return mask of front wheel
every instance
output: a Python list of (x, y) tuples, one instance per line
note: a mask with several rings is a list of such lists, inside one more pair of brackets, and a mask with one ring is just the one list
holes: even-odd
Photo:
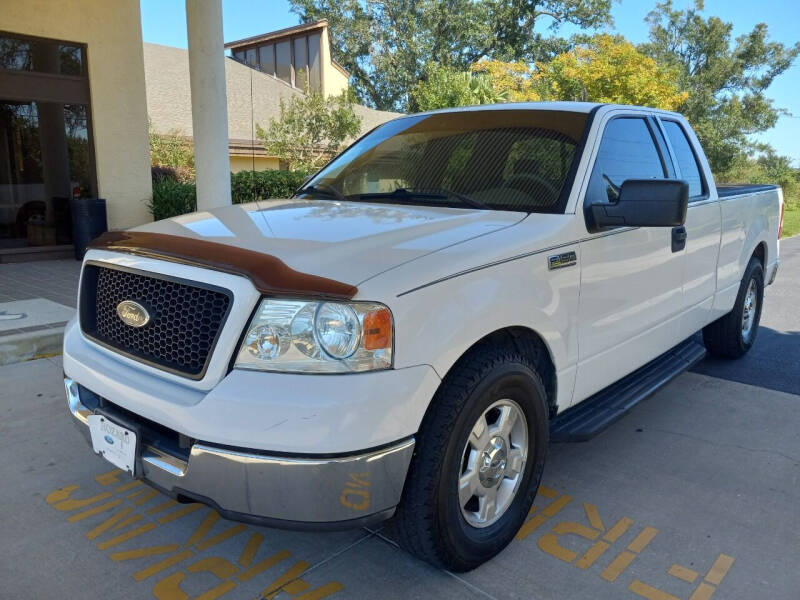
[(751, 258), (743, 277), (734, 307), (731, 312), (705, 327), (703, 331), (703, 337), (706, 348), (713, 355), (728, 358), (739, 358), (748, 352), (755, 341), (760, 321), (764, 289), (764, 274), (761, 262), (755, 258)]
[(541, 478), (548, 441), (548, 411), (544, 387), (532, 361), (516, 350), (488, 344), (473, 350), (457, 364), (444, 380), (420, 428), (402, 499), (395, 520), (399, 541), (404, 548), (431, 564), (455, 571), (465, 571), (476, 567), (497, 554), (511, 541), (528, 514)]

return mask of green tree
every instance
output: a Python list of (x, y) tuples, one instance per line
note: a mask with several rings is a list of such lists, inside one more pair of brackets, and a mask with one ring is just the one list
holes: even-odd
[(474, 73), (484, 75), (492, 81), (493, 88), (499, 92), (507, 94), (509, 100), (514, 102), (542, 101), (545, 92), (541, 78), (537, 74), (536, 69), (521, 61), (506, 62), (504, 61), (484, 59), (472, 65), (470, 70)]
[(491, 78), (483, 74), (474, 74), (468, 71), (459, 71), (451, 67), (442, 66), (435, 63), (429, 63), (424, 70), (425, 78), (416, 85), (411, 93), (418, 109), (422, 111), (449, 107), (499, 103), (508, 101), (509, 96), (508, 92), (496, 91)]
[(279, 119), (271, 119), (266, 129), (257, 124), (257, 136), (262, 142), (266, 150), (287, 163), (290, 169), (295, 170), (311, 171), (321, 166), (342, 148), (344, 140), (357, 136), (361, 129), (361, 119), (355, 114), (352, 101), (346, 92), (339, 96), (324, 97), (320, 94), (315, 93), (294, 97), (288, 103), (281, 99)]
[(290, 0), (294, 11), (305, 22), (325, 18), (329, 21), (334, 57), (351, 72), (351, 85), (359, 101), (382, 110), (414, 110), (418, 108), (408, 92), (421, 80), (425, 80), (425, 65), (431, 61), (463, 72), (481, 58), (531, 62), (542, 59), (564, 49), (564, 41), (551, 35), (564, 23), (586, 28), (600, 26), (611, 22), (610, 11), (611, 0), (387, 0), (379, 2), (368, 0)]
[(546, 63), (537, 64), (538, 76), (547, 91), (545, 97), (555, 100), (589, 101), (638, 105), (673, 110), (686, 101), (687, 93), (679, 91), (677, 67), (669, 65), (660, 65), (652, 58), (640, 52), (629, 42), (623, 38), (603, 34), (592, 37), (587, 43), (578, 45), (571, 51), (563, 53)]
[(150, 130), (150, 146), (151, 166), (161, 168), (160, 171), (169, 172), (172, 178), (182, 182), (194, 181), (195, 171), (193, 140), (177, 130), (172, 130), (166, 133), (159, 133), (154, 130), (151, 123)]
[(787, 47), (780, 43), (769, 41), (767, 25), (760, 23), (748, 33), (731, 40), (733, 24), (714, 17), (704, 18), (700, 13), (704, 8), (702, 0), (695, 0), (694, 8), (675, 10), (670, 0), (658, 4), (646, 19), (650, 27), (649, 42), (640, 46), (641, 50), (662, 64), (678, 68), (680, 88), (688, 93), (688, 97), (678, 108), (691, 122), (701, 141), (714, 171), (726, 171), (732, 168), (737, 159), (758, 149), (749, 136), (773, 127), (782, 112), (764, 93), (775, 78), (787, 70), (800, 52), (800, 43)]

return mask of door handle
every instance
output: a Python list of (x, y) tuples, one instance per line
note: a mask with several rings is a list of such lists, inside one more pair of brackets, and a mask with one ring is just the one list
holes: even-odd
[(687, 232), (685, 226), (680, 226), (672, 228), (672, 234), (671, 238), (672, 242), (672, 252), (678, 252), (684, 249), (686, 244), (687, 236)]

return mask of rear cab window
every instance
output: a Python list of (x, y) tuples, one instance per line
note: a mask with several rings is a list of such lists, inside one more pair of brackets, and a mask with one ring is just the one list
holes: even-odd
[(668, 138), (679, 170), (679, 178), (687, 182), (689, 186), (689, 194), (690, 200), (697, 200), (705, 197), (707, 192), (704, 180), (693, 148), (682, 126), (676, 121), (662, 119), (661, 122)]

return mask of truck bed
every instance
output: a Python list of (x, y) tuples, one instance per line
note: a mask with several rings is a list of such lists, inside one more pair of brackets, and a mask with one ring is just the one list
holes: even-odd
[(716, 186), (718, 197), (723, 198), (734, 196), (763, 192), (778, 189), (779, 186), (775, 185), (761, 184), (719, 184)]

